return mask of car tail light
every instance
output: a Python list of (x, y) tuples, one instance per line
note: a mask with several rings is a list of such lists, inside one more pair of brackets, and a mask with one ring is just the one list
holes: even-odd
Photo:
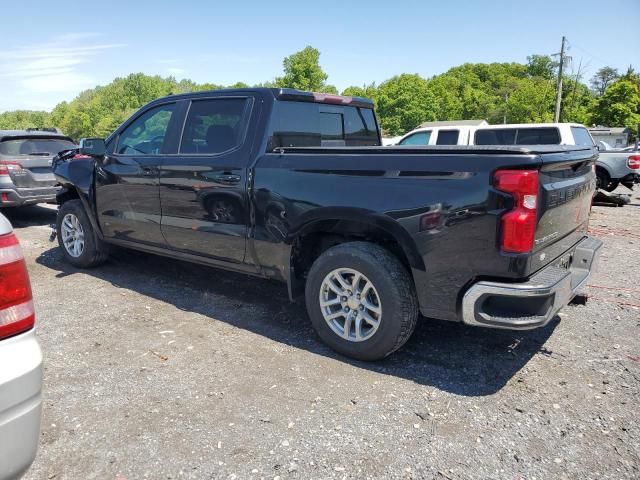
[(627, 164), (630, 169), (640, 169), (640, 155), (633, 155), (628, 157)]
[(17, 239), (13, 233), (12, 234), (0, 236), (0, 340), (23, 332), (32, 328), (35, 322), (35, 314), (30, 283), (25, 261)]
[(17, 162), (11, 161), (0, 161), (0, 176), (7, 176), (13, 171), (23, 170), (22, 169), (21, 165)]
[(539, 183), (538, 170), (498, 170), (494, 177), (494, 185), (497, 190), (511, 194), (514, 198), (514, 205), (511, 211), (504, 214), (501, 221), (501, 248), (504, 252), (515, 253), (528, 253), (533, 249), (537, 222), (537, 210)]

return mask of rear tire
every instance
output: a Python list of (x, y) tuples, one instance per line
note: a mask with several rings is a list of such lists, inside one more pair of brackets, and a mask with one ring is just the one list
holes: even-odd
[(369, 361), (382, 359), (399, 349), (412, 335), (418, 319), (418, 305), (413, 283), (409, 273), (396, 256), (378, 245), (365, 242), (350, 242), (329, 248), (313, 263), (306, 282), (306, 302), (307, 310), (314, 328), (322, 340), (335, 351), (351, 358)]
[(97, 238), (96, 234), (80, 200), (74, 199), (64, 203), (59, 209), (56, 221), (56, 227), (58, 242), (64, 257), (67, 262), (79, 268), (90, 268), (105, 262), (108, 256), (107, 246)]

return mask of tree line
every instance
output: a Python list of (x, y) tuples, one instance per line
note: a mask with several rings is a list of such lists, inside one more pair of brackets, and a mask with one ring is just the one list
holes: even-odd
[[(380, 83), (349, 87), (341, 92), (327, 82), (328, 76), (320, 66), (320, 51), (309, 46), (283, 59), (283, 76), (255, 86), (270, 87), (288, 87), (321, 92), (367, 97), (374, 101), (382, 129), (386, 135), (401, 135), (425, 121), (446, 120), (485, 119), (491, 124), (506, 123), (553, 122), (556, 86), (557, 64), (547, 55), (530, 55), (525, 63), (466, 63), (427, 79), (417, 74), (400, 74)], [(54, 126), (76, 139), (95, 136), (105, 137), (140, 107), (153, 99), (171, 94), (223, 88), (241, 88), (250, 86), (241, 82), (226, 86), (209, 83), (198, 84), (193, 81), (135, 73), (123, 78), (117, 78), (107, 85), (83, 91), (73, 100), (59, 103), (51, 112), (18, 110), (0, 114), (0, 129)], [(603, 67), (593, 76), (590, 89), (579, 76), (566, 75), (564, 80), (561, 121), (629, 128), (634, 132), (640, 120), (640, 75), (631, 67), (623, 74), (609, 67)]]

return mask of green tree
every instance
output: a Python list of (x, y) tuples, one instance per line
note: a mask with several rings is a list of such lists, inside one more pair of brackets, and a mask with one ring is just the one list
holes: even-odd
[(380, 84), (376, 95), (377, 109), (381, 125), (386, 134), (399, 135), (414, 128), (423, 122), (435, 120), (438, 107), (436, 98), (430, 90), (428, 81), (416, 74), (403, 74), (392, 78)]
[(597, 95), (603, 95), (606, 91), (609, 86), (620, 77), (618, 70), (611, 67), (606, 66), (601, 68), (600, 68), (592, 78), (591, 81), (591, 86), (594, 91)]
[(322, 69), (319, 63), (320, 52), (311, 46), (307, 46), (302, 50), (287, 57), (283, 60), (284, 76), (275, 78), (275, 86), (283, 88), (294, 88), (302, 90), (330, 93), (337, 93), (337, 89), (334, 86), (326, 84), (328, 76)]
[(610, 85), (604, 93), (596, 100), (592, 118), (593, 123), (613, 127), (626, 127), (634, 131), (638, 123), (640, 123), (640, 89), (638, 85), (629, 80), (619, 80)]
[[(437, 120), (485, 119), (492, 123), (502, 123), (506, 114), (509, 122), (514, 121), (508, 117), (508, 100), (517, 88), (522, 88), (529, 81), (535, 81), (528, 76), (527, 66), (515, 63), (494, 63), (490, 64), (465, 64), (451, 69), (443, 74), (433, 77), (429, 82), (429, 88), (438, 100)], [(530, 110), (534, 111), (539, 102), (537, 95), (531, 102)]]
[(377, 87), (374, 83), (367, 85), (362, 86), (364, 87), (352, 86), (348, 87), (340, 94), (347, 96), (354, 96), (366, 98), (373, 100), (375, 102), (377, 97), (378, 91)]
[(0, 114), (0, 129), (19, 129), (34, 128), (49, 127), (53, 126), (50, 121), (50, 113), (43, 111), (38, 111), (19, 110)]
[(555, 76), (555, 69), (557, 68), (557, 64), (549, 55), (543, 55), (535, 54), (527, 57), (527, 72), (530, 77), (540, 77), (549, 80)]
[(548, 80), (543, 77), (539, 76), (532, 79), (528, 78), (519, 80), (512, 87), (508, 95), (506, 102), (505, 115), (508, 123), (548, 122), (553, 121), (553, 106), (554, 92), (553, 87)]
[(562, 102), (561, 121), (566, 122), (573, 122), (585, 124), (589, 124), (591, 115), (595, 102), (593, 94), (587, 86), (580, 82), (578, 78), (569, 78), (565, 77), (563, 80), (563, 95)]

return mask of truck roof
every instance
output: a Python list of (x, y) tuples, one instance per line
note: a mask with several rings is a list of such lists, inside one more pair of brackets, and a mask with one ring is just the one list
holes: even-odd
[(507, 124), (483, 125), (477, 127), (478, 130), (487, 129), (501, 129), (524, 128), (536, 128), (553, 127), (566, 126), (581, 127), (586, 128), (583, 124), (568, 122), (561, 122), (557, 123), (529, 123)]
[(190, 92), (171, 95), (157, 99), (151, 103), (161, 102), (169, 98), (177, 100), (210, 96), (213, 94), (223, 94), (227, 95), (255, 93), (272, 96), (276, 100), (289, 100), (354, 106), (366, 108), (374, 108), (373, 101), (367, 98), (353, 96), (346, 96), (331, 94), (305, 91), (291, 88), (277, 88), (255, 87), (256, 88), (224, 89)]

